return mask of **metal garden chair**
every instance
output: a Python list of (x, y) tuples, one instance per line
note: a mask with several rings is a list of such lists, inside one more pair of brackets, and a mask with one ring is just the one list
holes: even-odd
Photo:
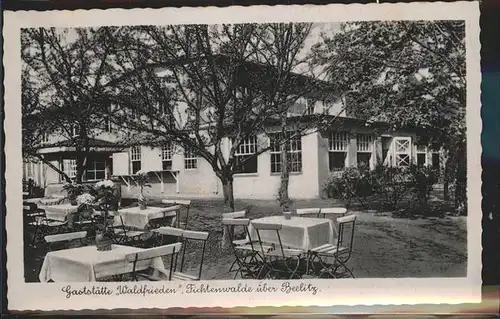
[[(201, 279), (206, 243), (208, 239), (209, 233), (196, 231), (184, 230), (182, 236), (182, 242), (183, 246), (181, 258), (181, 263), (179, 271), (174, 270), (172, 277), (173, 280), (184, 281), (196, 281)], [(186, 249), (188, 243), (193, 241), (198, 242), (202, 242), (201, 258), (197, 276), (189, 274), (184, 271), (184, 265)]]
[[(226, 218), (221, 222), (226, 228), (230, 237), (231, 245), (235, 258), (234, 262), (230, 266), (229, 272), (233, 271), (233, 268), (236, 264), (238, 267), (233, 278), (235, 279), (239, 273), (242, 279), (250, 278), (256, 279), (261, 266), (261, 262), (259, 259), (259, 254), (253, 243), (258, 244), (252, 240), (248, 228), (250, 224), (250, 219)], [(243, 228), (243, 233), (246, 237), (244, 240), (240, 239), (235, 239), (234, 230), (237, 228)]]
[[(270, 224), (253, 222), (252, 224), (257, 234), (262, 256), (262, 265), (257, 278), (274, 279), (285, 279), (300, 278), (297, 272), (299, 269), (301, 262), (301, 258), (303, 254), (303, 250), (296, 249), (284, 248), (281, 240), (280, 233), (282, 226), (281, 224)], [(276, 234), (279, 247), (275, 248), (274, 244), (271, 245), (271, 249), (267, 249), (268, 245), (262, 241), (261, 231), (274, 231)]]
[[(141, 246), (145, 240), (151, 238), (152, 232), (134, 229), (125, 225), (123, 218), (118, 212), (114, 212), (114, 217), (115, 221), (118, 217), (119, 222), (111, 225), (110, 227), (113, 231), (114, 238), (114, 242), (118, 244), (124, 244), (136, 246)], [(102, 218), (101, 216), (97, 216), (98, 218)]]
[(39, 209), (36, 204), (27, 203), (23, 205), (24, 232), (25, 243), (33, 247), (37, 246), (37, 243), (43, 238), (44, 234), (44, 229), (42, 225), (46, 218), (45, 216), (45, 212), (43, 209)]
[[(309, 262), (317, 276), (323, 278), (340, 278), (347, 277), (354, 278), (352, 271), (348, 268), (346, 264), (349, 260), (352, 254), (354, 238), (356, 215), (350, 215), (343, 217), (337, 218), (339, 230), (339, 236), (335, 245), (330, 244), (326, 244), (319, 247), (315, 248), (310, 251)], [(319, 263), (319, 270), (315, 264)], [(327, 261), (332, 259), (332, 262)]]
[[(161, 201), (164, 204), (178, 205), (182, 206), (186, 208), (186, 215), (185, 222), (181, 222), (180, 219), (180, 209), (179, 209), (176, 217), (177, 225), (178, 228), (182, 228), (187, 229), (189, 217), (189, 212), (191, 204), (191, 200), (168, 199), (165, 199)], [(171, 226), (173, 227), (174, 225), (174, 221)]]
[[(173, 273), (174, 271), (176, 256), (181, 249), (182, 243), (173, 243), (175, 244), (166, 245), (142, 250), (136, 253), (132, 253), (125, 256), (127, 261), (133, 263), (131, 275), (133, 281), (137, 281), (141, 278), (152, 281), (164, 281), (166, 278), (168, 281), (172, 280)], [(149, 267), (154, 259), (161, 258), (163, 263), (165, 257), (170, 257), (170, 265), (169, 270), (157, 269), (151, 273)], [(157, 271), (160, 274), (156, 274)]]
[(179, 228), (178, 228), (166, 226), (158, 228), (157, 228), (151, 231), (156, 234), (157, 242), (161, 245), (167, 244), (166, 243), (167, 239), (174, 239), (175, 242), (180, 242), (182, 238), (184, 230)]
[(296, 209), (296, 211), (297, 215), (303, 217), (309, 215), (313, 215), (314, 217), (318, 217), (322, 209), (320, 208), (303, 208), (301, 209)]
[(332, 218), (342, 217), (346, 215), (347, 211), (347, 209), (343, 207), (331, 207), (329, 208), (322, 208), (320, 212), (318, 213), (318, 217), (327, 218), (334, 217)]

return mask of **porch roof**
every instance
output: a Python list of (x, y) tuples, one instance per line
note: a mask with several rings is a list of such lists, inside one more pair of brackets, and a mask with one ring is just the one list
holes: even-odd
[[(89, 143), (90, 151), (97, 152), (105, 152), (118, 151), (127, 147), (125, 145), (112, 142), (100, 139), (93, 138), (89, 138)], [(74, 142), (70, 139), (65, 140), (53, 143), (47, 144), (42, 148), (38, 150), (38, 153), (43, 154), (55, 153), (60, 152), (71, 152), (76, 151), (74, 144)]]

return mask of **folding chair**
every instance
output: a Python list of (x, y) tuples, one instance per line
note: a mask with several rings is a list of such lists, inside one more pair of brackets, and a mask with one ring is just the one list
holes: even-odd
[[(242, 211), (231, 212), (222, 214), (222, 219), (232, 219), (245, 218), (246, 216), (246, 210), (240, 210)], [(232, 226), (225, 228), (228, 232), (228, 234), (234, 235), (234, 226), (230, 225)], [(243, 239), (238, 242), (234, 243), (238, 245), (243, 245), (248, 244), (247, 239)], [(229, 272), (231, 272), (236, 264), (234, 263), (233, 263), (230, 268)]]
[[(261, 250), (263, 263), (258, 275), (258, 278), (271, 279), (284, 279), (301, 278), (297, 273), (299, 268), (303, 251), (298, 249), (284, 248), (281, 240), (280, 231), (283, 225), (279, 224), (272, 224), (252, 222), (252, 224), (257, 233), (259, 243)], [(262, 242), (261, 231), (274, 231), (276, 234), (279, 247), (276, 249), (265, 249), (266, 245)]]
[(303, 217), (307, 215), (314, 215), (314, 217), (318, 217), (322, 209), (320, 208), (304, 208), (302, 209), (297, 209), (296, 211), (297, 215)]
[(347, 209), (343, 207), (332, 207), (330, 208), (322, 208), (320, 212), (318, 213), (318, 217), (322, 216), (324, 218), (328, 218), (331, 216), (335, 218), (339, 217), (343, 217), (347, 213)]
[[(196, 281), (201, 279), (202, 270), (206, 245), (209, 234), (208, 232), (203, 232), (184, 230), (182, 238), (183, 240), (183, 247), (181, 259), (180, 271), (174, 271), (172, 278), (173, 280), (186, 281)], [(184, 266), (185, 256), (187, 243), (191, 241), (202, 241), (202, 247), (201, 258), (197, 276), (192, 275), (185, 272), (183, 272)]]
[(155, 233), (156, 233), (159, 240), (160, 245), (164, 245), (166, 240), (165, 241), (165, 237), (175, 238), (175, 242), (179, 242), (183, 235), (184, 230), (179, 228), (165, 226), (163, 227), (158, 228), (151, 230)]
[[(176, 217), (177, 223), (177, 228), (181, 228), (187, 229), (189, 217), (189, 211), (191, 203), (191, 200), (171, 200), (165, 199), (161, 201), (163, 204), (167, 204), (184, 206), (186, 209), (186, 218), (184, 223), (180, 222), (180, 208)], [(172, 228), (174, 225), (174, 223), (172, 223)]]
[[(81, 231), (79, 232), (75, 232), (58, 234), (54, 235), (48, 235), (44, 237), (45, 241), (49, 247), (49, 251), (64, 249), (77, 247), (87, 245), (85, 240), (87, 235), (87, 231)], [(79, 244), (75, 246), (70, 246), (71, 244), (77, 242)]]
[[(352, 253), (354, 238), (356, 215), (350, 215), (343, 217), (337, 218), (339, 230), (339, 236), (336, 245), (328, 244), (315, 248), (310, 251), (310, 264), (313, 265), (313, 262), (317, 260), (320, 264), (321, 268), (319, 272), (316, 270), (317, 275), (322, 278), (335, 278), (348, 277), (355, 278), (352, 272), (346, 265)], [(327, 259), (332, 259), (334, 262), (328, 263)]]
[[(258, 252), (254, 247), (254, 242), (251, 238), (248, 228), (250, 224), (250, 219), (233, 219), (227, 218), (222, 220), (222, 223), (226, 228), (230, 237), (231, 245), (235, 258), (234, 262), (230, 266), (229, 272), (233, 271), (233, 267), (237, 264), (238, 268), (234, 276), (235, 280), (239, 272), (242, 279), (249, 278), (257, 279), (257, 275), (260, 269), (261, 265), (258, 259)], [(245, 239), (235, 239), (234, 230), (237, 227), (242, 227), (244, 230)]]
[[(133, 280), (137, 281), (142, 278), (152, 281), (161, 281), (166, 280), (161, 275), (165, 276), (169, 282), (172, 278), (174, 267), (174, 260), (176, 260), (176, 256), (181, 249), (182, 243), (173, 243), (175, 244), (166, 245), (142, 250), (136, 253), (127, 254), (125, 257), (127, 261), (133, 263), (131, 275)], [(152, 274), (145, 271), (149, 270), (153, 260), (157, 258), (161, 258), (163, 263), (164, 257), (171, 257), (169, 270), (161, 269), (153, 269), (155, 270)], [(155, 274), (156, 271), (159, 275)]]
[(143, 241), (151, 237), (147, 235), (152, 235), (153, 233), (151, 232), (136, 230), (126, 226), (121, 215), (118, 214), (119, 221), (120, 221), (118, 225), (113, 224), (113, 225), (109, 227), (113, 231), (114, 237), (114, 241), (118, 244), (127, 244), (135, 246), (140, 246)]
[[(149, 219), (148, 223), (146, 227), (146, 228), (151, 229), (155, 229), (161, 227), (168, 226), (173, 227), (178, 226), (178, 223), (181, 205), (176, 205), (174, 206), (168, 207), (172, 209), (172, 210), (176, 210), (176, 212), (175, 216), (170, 215), (171, 211), (165, 212), (163, 212), (163, 216), (152, 219)], [(179, 228), (181, 227), (176, 227)]]
[(43, 209), (39, 209), (36, 204), (30, 203), (25, 203), (23, 206), (24, 232), (25, 243), (26, 243), (30, 246), (35, 247), (37, 243), (37, 240), (42, 238), (44, 234), (42, 224), (45, 220), (45, 212)]
[(245, 218), (246, 216), (246, 210), (242, 210), (240, 211), (225, 213), (223, 213), (222, 216), (223, 219), (230, 219)]

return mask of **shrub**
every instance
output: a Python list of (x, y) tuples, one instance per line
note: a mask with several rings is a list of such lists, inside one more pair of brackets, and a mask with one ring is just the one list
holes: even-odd
[(418, 202), (420, 207), (425, 208), (427, 206), (431, 191), (433, 190), (433, 185), (437, 183), (439, 177), (438, 173), (435, 169), (428, 167), (419, 167), (414, 165), (409, 168), (409, 172), (411, 177), (412, 190)]
[(347, 168), (338, 174), (340, 175), (333, 175), (325, 184), (324, 188), (329, 198), (338, 198), (343, 200), (348, 207), (351, 204), (353, 199), (359, 199), (364, 206), (366, 197), (367, 197), (373, 193), (372, 179), (370, 171), (366, 169)]
[(404, 167), (392, 167), (378, 166), (372, 173), (372, 184), (375, 193), (382, 195), (383, 204), (384, 208), (393, 210), (397, 208), (399, 203), (404, 199), (411, 189), (411, 179), (408, 168)]

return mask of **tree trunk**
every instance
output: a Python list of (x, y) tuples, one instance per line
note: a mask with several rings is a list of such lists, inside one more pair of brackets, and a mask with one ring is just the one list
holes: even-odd
[(229, 178), (225, 177), (224, 179), (221, 179), (223, 187), (224, 204), (230, 211), (234, 211), (235, 206), (234, 205), (234, 197), (233, 180), (232, 176)]
[(444, 166), (443, 177), (443, 195), (444, 201), (449, 201), (450, 198), (449, 193), (449, 181), (450, 173), (449, 175), (450, 167), (450, 158), (449, 151), (447, 151), (446, 154)]
[[(234, 196), (233, 181), (233, 177), (222, 176), (221, 181), (223, 186), (224, 206), (224, 212), (233, 212), (235, 209)], [(223, 251), (228, 251), (231, 247), (231, 237), (226, 227), (223, 227), (223, 234), (221, 243), (221, 247)], [(230, 230), (233, 231), (233, 229)]]
[(456, 179), (455, 188), (455, 196), (454, 201), (455, 207), (458, 215), (465, 214), (466, 212), (466, 189), (467, 183), (466, 168), (466, 150), (465, 143), (460, 143), (457, 154), (457, 160), (455, 172), (455, 181)]
[(281, 172), (280, 185), (278, 195), (278, 199), (283, 212), (289, 211), (290, 207), (290, 200), (288, 191), (289, 181), (289, 172), (288, 145), (288, 141), (284, 140), (280, 145), (281, 159)]

